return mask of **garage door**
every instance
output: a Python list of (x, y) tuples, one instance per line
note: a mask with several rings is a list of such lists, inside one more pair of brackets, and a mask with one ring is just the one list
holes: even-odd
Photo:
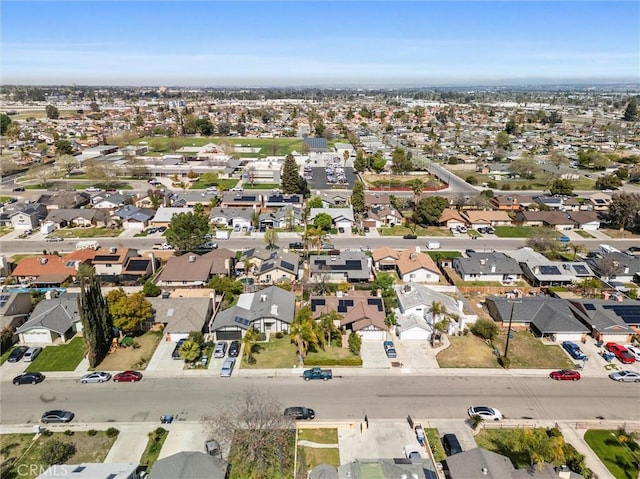
[(363, 338), (361, 339), (370, 340), (383, 340), (385, 335), (386, 334), (382, 331), (362, 331), (358, 334)]
[(40, 330), (30, 330), (32, 331), (25, 332), (21, 334), (21, 342), (29, 344), (30, 343), (51, 343), (51, 335), (48, 331)]
[(240, 331), (217, 331), (216, 334), (216, 339), (219, 340), (241, 340), (242, 338), (242, 332)]

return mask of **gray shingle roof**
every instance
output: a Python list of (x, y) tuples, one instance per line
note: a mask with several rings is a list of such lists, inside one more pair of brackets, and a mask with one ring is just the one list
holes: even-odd
[[(265, 318), (277, 319), (288, 324), (293, 322), (295, 311), (295, 294), (287, 291), (276, 286), (272, 286), (254, 293), (247, 293), (241, 294), (236, 306), (218, 313), (213, 323), (213, 330), (217, 330), (224, 327), (232, 326), (239, 327), (246, 330), (250, 327), (250, 323)], [(248, 321), (248, 323), (235, 321), (237, 317)], [(277, 310), (272, 307), (277, 305)]]
[(21, 333), (37, 328), (43, 328), (62, 335), (68, 331), (76, 322), (80, 321), (80, 317), (78, 312), (77, 299), (78, 295), (74, 293), (67, 293), (57, 298), (48, 300), (44, 300), (37, 304), (28, 321), (18, 328), (16, 332)]
[[(507, 256), (503, 253), (487, 253), (478, 252), (474, 253), (469, 253), (470, 258), (454, 258), (453, 262), (454, 266), (459, 265), (456, 269), (462, 271), (463, 275), (478, 274), (494, 274), (521, 275), (522, 271), (516, 260)], [(495, 266), (495, 271), (492, 273), (492, 266)]]
[(219, 458), (208, 455), (203, 452), (189, 451), (183, 451), (156, 461), (150, 474), (148, 479), (194, 479), (198, 478), (217, 479), (224, 479), (226, 475), (227, 464)]

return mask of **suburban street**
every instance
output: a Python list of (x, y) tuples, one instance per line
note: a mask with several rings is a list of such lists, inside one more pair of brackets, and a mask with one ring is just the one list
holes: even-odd
[(370, 418), (403, 420), (407, 415), (437, 419), (464, 419), (470, 405), (488, 405), (499, 408), (508, 419), (520, 419), (576, 421), (603, 418), (610, 420), (628, 421), (640, 419), (640, 387), (636, 384), (613, 383), (608, 379), (585, 378), (578, 382), (556, 382), (544, 377), (508, 377), (466, 376), (453, 372), (447, 376), (353, 376), (337, 377), (330, 381), (305, 382), (299, 377), (236, 377), (229, 380), (215, 377), (165, 378), (145, 378), (139, 383), (80, 384), (76, 379), (48, 380), (36, 386), (12, 386), (7, 381), (2, 384), (2, 424), (38, 423), (43, 410), (59, 408), (71, 410), (76, 414), (75, 423), (157, 421), (161, 414), (172, 414), (179, 420), (197, 420), (213, 411), (214, 405), (237, 400), (247, 387), (253, 387), (276, 396), (285, 405), (304, 405), (315, 409), (320, 421), (359, 419), (366, 413)]

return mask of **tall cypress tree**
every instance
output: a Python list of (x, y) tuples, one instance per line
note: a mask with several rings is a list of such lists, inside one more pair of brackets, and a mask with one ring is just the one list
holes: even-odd
[(81, 287), (81, 293), (78, 299), (78, 307), (83, 328), (83, 334), (88, 358), (91, 367), (94, 368), (101, 362), (108, 353), (113, 334), (113, 321), (107, 307), (105, 299), (101, 292), (100, 284), (94, 277), (82, 280)]
[(282, 174), (282, 189), (285, 194), (292, 194), (299, 193), (300, 186), (299, 181), (299, 168), (292, 154), (288, 154), (283, 165)]

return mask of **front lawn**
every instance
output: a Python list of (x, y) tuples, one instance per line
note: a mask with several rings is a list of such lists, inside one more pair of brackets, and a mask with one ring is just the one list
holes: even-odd
[(251, 185), (250, 183), (244, 182), (241, 186), (246, 190), (254, 190), (252, 189), (266, 190), (281, 189), (281, 185), (280, 184), (270, 183), (258, 183)]
[(577, 229), (575, 229), (574, 232), (580, 236), (587, 239), (592, 238), (594, 238), (594, 236), (588, 232), (583, 230)]
[(446, 453), (442, 444), (439, 433), (438, 429), (434, 428), (427, 428), (424, 429), (426, 437), (433, 455), (436, 462), (440, 462), (446, 459)]
[(438, 354), (436, 359), (441, 368), (492, 368), (499, 367), (497, 360), (491, 349), (484, 340), (471, 334), (464, 336), (452, 336), (449, 338), (450, 342), (450, 346)]
[[(55, 440), (67, 443), (73, 443), (77, 451), (65, 462), (69, 464), (77, 464), (85, 462), (103, 462), (116, 439), (117, 435), (109, 438), (105, 431), (97, 431), (94, 435), (90, 435), (88, 431), (74, 431), (72, 435), (68, 435), (62, 432), (57, 432), (49, 436), (42, 435), (32, 442), (33, 435), (25, 434), (11, 434), (2, 436), (3, 445), (2, 449), (3, 469), (5, 456), (11, 461), (10, 469), (7, 475), (2, 474), (2, 477), (13, 478), (35, 478), (48, 466), (41, 462), (40, 456), (44, 445), (51, 440)], [(12, 446), (7, 454), (7, 445)]]
[[(637, 457), (640, 455), (640, 447), (634, 440), (630, 438), (626, 441), (617, 441), (620, 436), (620, 431), (608, 430), (587, 430), (584, 436), (586, 442), (616, 479), (636, 479), (639, 466)], [(636, 457), (634, 458), (632, 451), (635, 451)]]
[(169, 432), (161, 427), (160, 427), (149, 433), (148, 437), (149, 437), (147, 445), (140, 459), (140, 465), (146, 468), (148, 474), (151, 470), (153, 465), (159, 457), (160, 452)]
[(123, 231), (123, 229), (108, 228), (102, 227), (89, 227), (85, 228), (82, 227), (78, 228), (66, 228), (55, 230), (49, 237), (76, 238), (116, 237), (120, 235)]
[(135, 343), (140, 347), (118, 347), (115, 353), (108, 354), (106, 358), (99, 364), (96, 370), (107, 371), (135, 369), (141, 370), (145, 369), (163, 335), (161, 331), (149, 331), (134, 339)]
[(26, 370), (28, 372), (66, 371), (74, 371), (78, 366), (84, 357), (85, 351), (84, 339), (81, 337), (75, 337), (69, 343), (55, 346), (46, 346), (34, 361), (30, 363)]
[(322, 444), (338, 444), (338, 432), (336, 428), (315, 428), (305, 429), (301, 427), (298, 431), (298, 440), (304, 440)]
[(495, 236), (502, 238), (527, 238), (535, 236), (540, 230), (540, 227), (524, 226), (495, 226)]
[[(508, 356), (510, 360), (510, 368), (517, 368), (556, 369), (574, 368), (575, 366), (573, 362), (559, 345), (551, 344), (544, 344), (540, 339), (535, 337), (528, 331), (513, 331), (513, 336), (510, 340)], [(494, 342), (495, 347), (503, 355), (506, 342), (507, 334), (504, 332), (498, 336)]]
[(224, 190), (229, 190), (237, 185), (239, 179), (222, 179), (210, 177), (206, 177), (205, 175), (191, 184), (190, 190), (200, 190), (205, 189), (209, 187), (216, 186), (220, 186)]
[(1, 237), (7, 234), (12, 231), (13, 231), (13, 228), (6, 226), (0, 226), (0, 237)]
[(459, 251), (428, 251), (424, 251), (436, 262), (441, 259), (445, 259), (462, 257), (462, 253)]

